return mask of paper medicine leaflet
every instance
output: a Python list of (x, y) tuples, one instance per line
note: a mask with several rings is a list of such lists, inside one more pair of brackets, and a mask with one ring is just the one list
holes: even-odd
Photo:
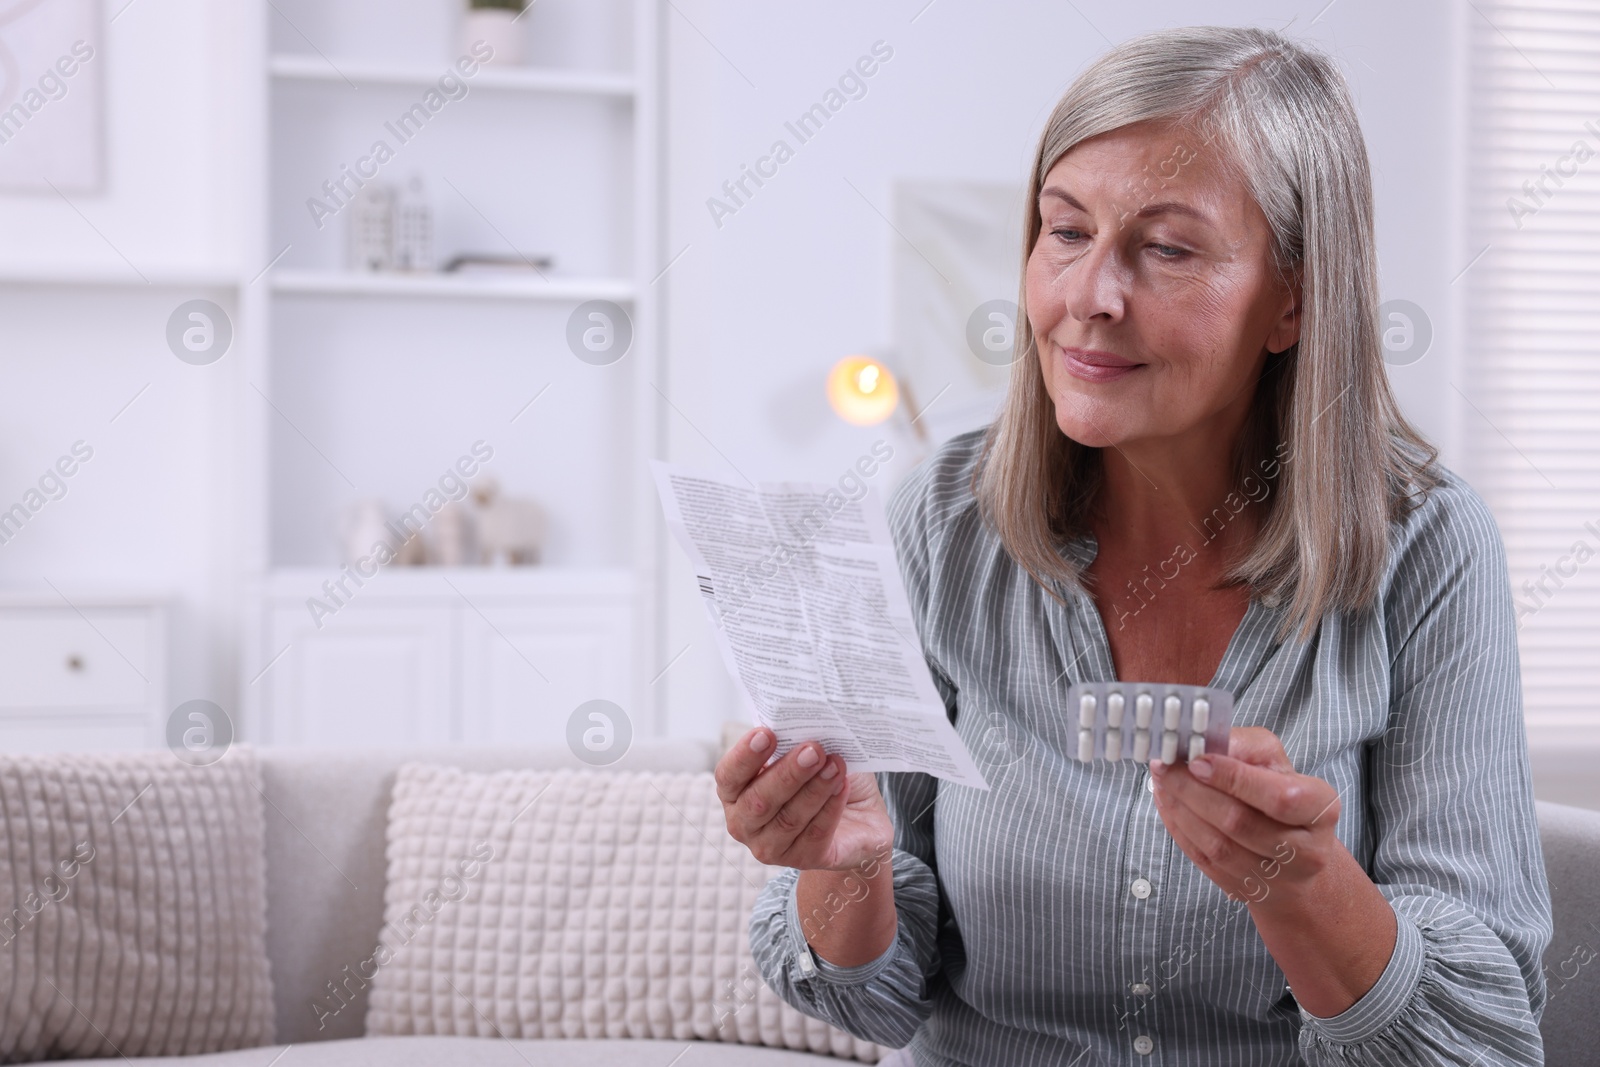
[(651, 461), (668, 526), (690, 559), (725, 663), (748, 697), (758, 722), (774, 730), (780, 755), (801, 742), (816, 741), (845, 760), (849, 771), (920, 771), (983, 790), (989, 788), (948, 718), (921, 649), (880, 498), (873, 489), (851, 501), (832, 486), (769, 482), (756, 487), (658, 461)]

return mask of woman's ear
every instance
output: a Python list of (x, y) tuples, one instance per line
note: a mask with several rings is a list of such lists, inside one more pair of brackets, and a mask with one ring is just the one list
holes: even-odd
[(1266, 344), (1267, 351), (1272, 355), (1280, 355), (1289, 348), (1298, 343), (1301, 324), (1301, 289), (1302, 271), (1297, 265), (1285, 288), (1279, 317), (1269, 335)]

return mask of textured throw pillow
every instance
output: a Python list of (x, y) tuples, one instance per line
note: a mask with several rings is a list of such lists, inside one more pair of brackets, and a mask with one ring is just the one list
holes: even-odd
[(377, 951), (361, 973), (373, 982), (366, 1025), (368, 1035), (444, 1034), (525, 1038), (637, 1038), (744, 1042), (878, 1061), (883, 1050), (797, 1012), (765, 987), (751, 957), (747, 928), (754, 899), (771, 872), (728, 835), (711, 774), (587, 771), (504, 771), (487, 774), (422, 764), (400, 767), (389, 813), (385, 913)]
[(271, 1044), (274, 1024), (272, 989), (265, 947), (265, 898), (262, 800), (257, 762), (248, 746), (235, 746), (222, 760), (201, 768), (182, 763), (168, 752), (50, 755), (0, 755), (0, 1062), (13, 1063), (57, 1058), (181, 1055)]

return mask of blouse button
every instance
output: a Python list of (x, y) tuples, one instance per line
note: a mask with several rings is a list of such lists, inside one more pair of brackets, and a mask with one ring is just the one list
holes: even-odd
[(1152, 892), (1152, 884), (1146, 879), (1141, 877), (1134, 880), (1131, 884), (1131, 891), (1134, 896), (1141, 900), (1148, 898)]
[(1147, 774), (1145, 778), (1145, 789), (1153, 795), (1155, 786), (1153, 776)]
[(1148, 1035), (1139, 1035), (1134, 1040), (1133, 1045), (1135, 1052), (1141, 1055), (1150, 1055), (1153, 1050), (1153, 1041)]
[(1135, 995), (1140, 996), (1146, 996), (1151, 994), (1151, 987), (1148, 983), (1142, 982), (1136, 982), (1130, 985), (1130, 992)]

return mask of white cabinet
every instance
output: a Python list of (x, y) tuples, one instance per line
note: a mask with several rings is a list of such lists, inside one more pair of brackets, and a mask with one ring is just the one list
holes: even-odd
[(0, 751), (72, 751), (143, 748), (163, 744), (167, 713), (167, 657), (166, 610), (161, 598), (70, 591), (66, 593), (0, 593)]
[(318, 626), (306, 604), (325, 576), (319, 571), (284, 570), (274, 578), (262, 660), (270, 664), (253, 684), (261, 688), (259, 736), (263, 743), (348, 747), (462, 743), (562, 743), (568, 716), (583, 701), (605, 697), (627, 708), (632, 680), (633, 577), (625, 570), (472, 570), (416, 568), (381, 574)]
[(260, 681), (269, 687), (267, 739), (275, 743), (332, 746), (391, 745), (450, 741), (451, 735), (453, 608), (381, 603), (350, 605), (317, 630), (305, 605), (273, 606), (270, 644), (281, 657)]
[(524, 606), (516, 605), (462, 613), (462, 637), (464, 740), (564, 744), (567, 719), (578, 705), (600, 697), (627, 707), (630, 676), (622, 670), (616, 652), (630, 646), (627, 614), (589, 601)]

